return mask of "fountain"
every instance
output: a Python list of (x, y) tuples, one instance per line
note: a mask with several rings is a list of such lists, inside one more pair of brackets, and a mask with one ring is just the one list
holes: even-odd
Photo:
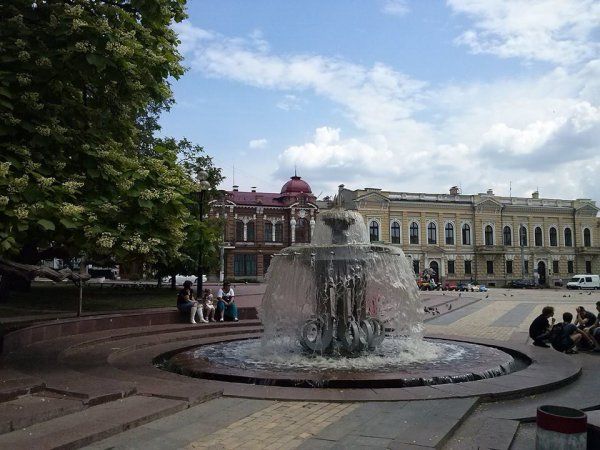
[(366, 225), (358, 212), (336, 209), (320, 213), (315, 228), (312, 244), (289, 247), (273, 258), (269, 272), (268, 285), (259, 314), (265, 329), (263, 341), (269, 343), (283, 339), (292, 340), (296, 338), (305, 350), (320, 354), (354, 356), (377, 349), (383, 341), (386, 331), (394, 335), (412, 335), (421, 331), (422, 312), (412, 270), (401, 250), (390, 246), (369, 243)]
[(167, 368), (190, 376), (230, 382), (284, 387), (337, 388), (393, 388), (464, 382), (503, 375), (527, 366), (525, 361), (498, 349), (475, 344), (422, 338), (424, 313), (411, 266), (400, 248), (370, 242), (365, 223), (360, 213), (337, 208), (319, 213), (311, 244), (290, 246), (273, 257), (268, 274), (268, 285), (258, 314), (265, 332), (240, 339), (234, 336), (178, 353), (162, 363)]

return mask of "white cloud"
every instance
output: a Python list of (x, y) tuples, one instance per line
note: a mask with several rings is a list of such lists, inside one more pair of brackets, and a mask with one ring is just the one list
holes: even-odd
[(301, 105), (303, 102), (298, 96), (291, 94), (287, 94), (276, 104), (277, 108), (281, 109), (285, 111), (300, 110), (302, 109)]
[(410, 10), (407, 4), (407, 0), (385, 0), (382, 6), (382, 12), (389, 15), (399, 16), (403, 16), (407, 14)]
[[(278, 157), (278, 176), (287, 178), (295, 165), (316, 190), (325, 187), (332, 190), (341, 182), (355, 187), (378, 186), (382, 188), (432, 192), (445, 191), (448, 186), (461, 183), (465, 192), (479, 192), (489, 187), (506, 194), (512, 179), (513, 195), (523, 195), (539, 185), (545, 195), (559, 197), (600, 197), (600, 183), (583, 180), (581, 174), (585, 167), (598, 167), (600, 150), (600, 59), (590, 59), (586, 51), (576, 53), (568, 65), (558, 65), (539, 76), (523, 76), (476, 83), (453, 83), (442, 86), (430, 86), (379, 62), (367, 67), (339, 58), (305, 54), (273, 55), (262, 35), (241, 39), (232, 39), (206, 31), (192, 32), (186, 24), (186, 55), (193, 68), (208, 76), (222, 78), (265, 89), (282, 91), (284, 96), (278, 108), (291, 110), (305, 90), (333, 102), (354, 123), (354, 129), (321, 126), (307, 142), (289, 146)], [(497, 47), (484, 47), (502, 56), (510, 36), (526, 37), (527, 24), (533, 20), (528, 11), (520, 21), (511, 8), (509, 14), (503, 2), (490, 1), (490, 8), (483, 1), (449, 0), (455, 10), (471, 14), (476, 20), (476, 43), (487, 46), (492, 40)], [(550, 51), (560, 51), (554, 40), (561, 40), (576, 50), (589, 34), (588, 20), (571, 18), (564, 34), (556, 34), (555, 29), (565, 29), (556, 16), (539, 31), (553, 41)], [(533, 41), (513, 55), (526, 59), (554, 60), (559, 54), (546, 55)], [(591, 6), (584, 1), (581, 8)]]
[(456, 42), (468, 46), (475, 53), (490, 53), (504, 58), (517, 57), (529, 60), (539, 60), (562, 64), (571, 64), (581, 62), (597, 56), (600, 48), (598, 42), (593, 40), (593, 35), (600, 30), (600, 3), (596, 0), (446, 0), (450, 7), (456, 12), (465, 14), (473, 20), (473, 28), (464, 32), (458, 37)]
[(260, 138), (262, 139), (258, 139), (250, 140), (248, 146), (251, 149), (262, 149), (266, 147), (268, 143), (268, 140), (264, 138)]

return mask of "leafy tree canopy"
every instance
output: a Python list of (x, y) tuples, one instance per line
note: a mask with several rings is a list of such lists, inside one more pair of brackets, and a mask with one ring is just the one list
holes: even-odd
[(168, 25), (185, 17), (185, 0), (84, 0), (50, 1), (14, 0), (0, 3), (0, 192), (0, 257), (19, 257), (25, 247), (50, 248), (71, 256), (82, 252), (92, 258), (109, 255), (119, 261), (137, 257), (150, 262), (171, 258), (184, 241), (184, 230), (188, 224), (190, 196), (195, 187), (186, 167), (178, 162), (178, 146), (166, 141), (150, 142), (144, 130), (145, 116), (150, 117), (171, 101), (168, 77), (178, 78), (183, 72), (175, 34)]

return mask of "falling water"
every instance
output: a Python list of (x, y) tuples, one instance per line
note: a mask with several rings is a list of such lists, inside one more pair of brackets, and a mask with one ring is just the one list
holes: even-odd
[(379, 346), (383, 337), (383, 328), (396, 337), (401, 336), (419, 337), (422, 331), (422, 310), (412, 269), (402, 251), (395, 247), (369, 243), (366, 226), (360, 214), (353, 211), (334, 210), (322, 212), (319, 216), (314, 231), (313, 244), (289, 247), (273, 258), (267, 276), (268, 285), (259, 314), (265, 330), (263, 343), (270, 346), (281, 343), (286, 345), (299, 341), (306, 347), (320, 353), (335, 353), (339, 350), (348, 354), (356, 354)]

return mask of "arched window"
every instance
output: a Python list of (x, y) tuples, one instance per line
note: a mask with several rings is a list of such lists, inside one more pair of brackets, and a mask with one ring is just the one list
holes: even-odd
[(465, 245), (471, 245), (471, 237), (470, 226), (467, 224), (463, 224), (462, 229), (462, 244)]
[(486, 246), (489, 246), (494, 245), (493, 233), (493, 229), (491, 225), (486, 225), (484, 232), (484, 241)]
[(235, 240), (238, 242), (243, 242), (244, 240), (244, 225), (243, 221), (239, 220), (236, 220), (236, 229)]
[(542, 231), (541, 227), (536, 227), (534, 231), (534, 242), (535, 246), (542, 246)]
[(416, 222), (412, 222), (410, 226), (410, 244), (419, 244), (419, 227), (417, 223)]
[(391, 227), (391, 243), (394, 244), (399, 244), (400, 242), (400, 226), (398, 222), (394, 221), (393, 220)]
[(565, 228), (564, 233), (564, 245), (568, 247), (571, 247), (573, 244), (572, 236), (572, 232), (570, 228)]
[(437, 228), (435, 223), (431, 222), (430, 222), (427, 227), (428, 244), (436, 244), (437, 242)]
[(591, 233), (589, 228), (585, 228), (583, 233), (584, 239), (584, 246), (587, 247), (591, 247)]
[(453, 224), (448, 222), (445, 227), (445, 241), (446, 245), (454, 245), (454, 228)]
[(310, 243), (310, 228), (308, 220), (304, 218), (300, 218), (296, 220), (295, 231), (295, 242), (300, 243)]
[(283, 224), (280, 222), (279, 222), (275, 224), (275, 229), (274, 227), (275, 233), (275, 242), (283, 242)]
[(246, 240), (251, 242), (255, 240), (255, 224), (253, 221), (249, 221), (246, 226), (247, 226), (247, 238)]
[(550, 246), (558, 246), (557, 231), (555, 227), (551, 227), (549, 231), (549, 238)]
[(511, 229), (509, 226), (505, 226), (503, 229), (503, 244), (506, 246), (508, 246), (512, 245), (512, 236)]
[(525, 226), (520, 226), (519, 236), (520, 238), (520, 245), (522, 246), (526, 246), (528, 245), (527, 240), (527, 230)]
[(377, 221), (373, 220), (372, 220), (369, 225), (370, 239), (371, 242), (379, 241), (379, 225)]
[(273, 240), (273, 226), (272, 222), (267, 221), (266, 223), (265, 221), (264, 237), (264, 241), (267, 242), (272, 242)]

